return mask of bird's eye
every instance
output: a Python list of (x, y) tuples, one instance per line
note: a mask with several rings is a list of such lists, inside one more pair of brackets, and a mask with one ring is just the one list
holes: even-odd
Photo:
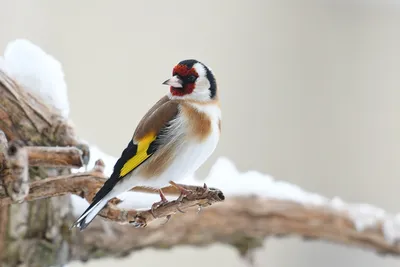
[(187, 81), (191, 83), (192, 83), (196, 80), (196, 76), (192, 75), (191, 75), (187, 77)]

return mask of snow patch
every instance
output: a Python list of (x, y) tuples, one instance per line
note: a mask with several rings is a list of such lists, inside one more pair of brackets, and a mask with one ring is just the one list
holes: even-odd
[(69, 104), (66, 83), (64, 79), (64, 73), (61, 64), (52, 56), (43, 51), (42, 49), (28, 40), (24, 39), (17, 39), (8, 43), (4, 52), (4, 57), (0, 57), (0, 68), (28, 91), (38, 97), (41, 97), (46, 104), (51, 105), (58, 109), (63, 117), (67, 118), (69, 114)]
[(388, 218), (384, 220), (382, 228), (384, 236), (388, 243), (393, 244), (394, 244), (399, 241), (400, 237), (400, 214), (395, 214), (397, 215), (393, 215)]
[[(228, 158), (220, 157), (212, 167), (209, 176), (204, 180), (209, 184), (220, 189), (228, 196), (240, 196), (253, 195), (263, 197), (293, 201), (305, 204), (320, 205), (326, 203), (327, 199), (319, 195), (304, 191), (303, 189), (296, 185), (283, 181), (276, 180), (271, 176), (255, 171), (239, 172), (233, 162), (231, 162)], [(196, 183), (200, 185), (200, 181)]]

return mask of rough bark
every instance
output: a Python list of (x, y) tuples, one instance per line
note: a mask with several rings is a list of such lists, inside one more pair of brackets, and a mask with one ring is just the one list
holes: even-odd
[(30, 146), (26, 147), (28, 156), (29, 166), (34, 166), (51, 167), (55, 168), (59, 167), (66, 168), (79, 168), (83, 166), (82, 151), (75, 147), (38, 147)]

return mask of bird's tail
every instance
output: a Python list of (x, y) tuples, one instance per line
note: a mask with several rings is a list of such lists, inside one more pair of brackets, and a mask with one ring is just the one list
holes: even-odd
[(84, 213), (79, 217), (71, 227), (71, 228), (76, 227), (78, 227), (81, 231), (85, 229), (91, 222), (102, 209), (107, 203), (109, 199), (108, 198), (104, 198), (102, 199), (96, 203), (94, 203), (88, 207)]

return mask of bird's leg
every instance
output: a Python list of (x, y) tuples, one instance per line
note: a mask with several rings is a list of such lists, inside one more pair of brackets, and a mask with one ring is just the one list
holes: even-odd
[(169, 182), (169, 183), (180, 191), (180, 195), (177, 200), (179, 201), (183, 201), (181, 200), (186, 196), (190, 195), (192, 193), (191, 191), (186, 189), (172, 181)]
[(161, 201), (155, 202), (151, 207), (151, 211), (154, 217), (154, 209), (163, 204), (168, 202), (168, 201), (165, 196), (161, 189), (158, 189), (159, 194), (161, 199)]

